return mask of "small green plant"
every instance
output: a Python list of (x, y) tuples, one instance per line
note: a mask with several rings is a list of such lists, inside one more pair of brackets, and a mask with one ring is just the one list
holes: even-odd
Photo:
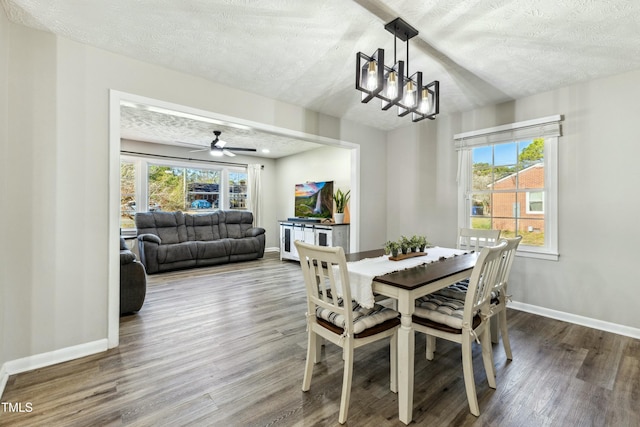
[(336, 204), (336, 213), (344, 213), (344, 210), (350, 199), (350, 190), (349, 190), (345, 193), (344, 193), (339, 189), (338, 189), (333, 196), (333, 198)]
[(384, 245), (385, 254), (389, 255), (390, 254), (394, 257), (398, 255), (399, 246), (398, 242), (394, 241), (387, 241)]
[(405, 254), (410, 250), (411, 246), (411, 240), (407, 237), (403, 235), (398, 242), (400, 246), (400, 248), (403, 254)]
[(426, 236), (417, 236), (417, 241), (419, 250), (422, 252), (423, 252), (425, 248), (429, 243), (426, 238)]

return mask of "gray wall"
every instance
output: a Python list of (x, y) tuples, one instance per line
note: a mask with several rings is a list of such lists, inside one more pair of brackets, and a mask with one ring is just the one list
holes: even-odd
[[(640, 172), (637, 163), (640, 156), (637, 129), (640, 93), (640, 70), (611, 77), (578, 84), (499, 105), (439, 118), (418, 128), (396, 130), (389, 133), (388, 228), (390, 239), (402, 232), (409, 233), (413, 230), (426, 230), (431, 240), (440, 245), (454, 245), (456, 236), (457, 186), (456, 181), (457, 157), (453, 147), (453, 134), (557, 114), (564, 115), (563, 134), (559, 141), (559, 261), (546, 261), (520, 257), (515, 260), (510, 288), (514, 301), (539, 307), (633, 328), (640, 328), (637, 283), (635, 266), (640, 229), (636, 226), (640, 204), (637, 194)], [(394, 170), (408, 172), (400, 177), (391, 175)], [(398, 224), (397, 218), (406, 218), (407, 224)], [(419, 178), (419, 186), (411, 182)]]
[[(110, 248), (117, 246), (116, 237), (109, 236), (108, 227), (119, 206), (110, 207), (109, 156), (109, 88), (129, 93), (274, 126), (351, 142), (363, 146), (361, 171), (379, 170), (384, 161), (384, 133), (305, 110), (299, 107), (212, 83), (203, 79), (155, 66), (10, 23), (2, 15), (2, 42), (0, 50), (0, 69), (8, 69), (8, 77), (0, 79), (0, 90), (8, 90), (8, 108), (3, 108), (2, 121), (3, 155), (0, 159), (0, 169), (13, 185), (3, 185), (3, 203), (20, 209), (2, 209), (3, 241), (12, 243), (10, 250), (4, 250), (0, 265), (3, 293), (1, 319), (11, 319), (11, 329), (5, 322), (0, 355), (3, 362), (106, 339), (108, 330), (107, 299), (109, 275), (114, 270), (108, 263)], [(362, 199), (384, 198), (384, 174), (361, 186)], [(374, 216), (362, 218), (361, 225), (381, 235), (374, 240), (381, 240), (385, 234), (386, 210)]]

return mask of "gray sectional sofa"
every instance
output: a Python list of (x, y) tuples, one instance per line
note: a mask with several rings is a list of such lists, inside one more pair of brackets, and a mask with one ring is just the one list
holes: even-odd
[(257, 259), (263, 257), (265, 245), (265, 229), (253, 226), (253, 216), (252, 212), (228, 210), (199, 214), (186, 214), (182, 212), (153, 212), (137, 213), (135, 217), (140, 258), (148, 274), (178, 269), (221, 264), (232, 262)]

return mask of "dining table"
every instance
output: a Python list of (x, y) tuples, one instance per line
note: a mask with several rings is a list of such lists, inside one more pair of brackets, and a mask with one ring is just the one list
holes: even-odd
[[(444, 288), (461, 280), (469, 278), (478, 258), (479, 252), (460, 253), (453, 249), (444, 252), (454, 255), (439, 258), (425, 263), (373, 277), (371, 283), (371, 290), (374, 295), (380, 295), (395, 299), (397, 303), (397, 309), (401, 316), (401, 324), (398, 331), (397, 349), (398, 373), (398, 392), (399, 420), (408, 425), (412, 420), (413, 411), (415, 333), (412, 324), (412, 316), (414, 312), (416, 299)], [(351, 266), (357, 265), (358, 261), (365, 262), (371, 259), (380, 259), (385, 256), (382, 249), (351, 253), (346, 255), (347, 266), (351, 273)], [(396, 261), (388, 260), (391, 264)]]

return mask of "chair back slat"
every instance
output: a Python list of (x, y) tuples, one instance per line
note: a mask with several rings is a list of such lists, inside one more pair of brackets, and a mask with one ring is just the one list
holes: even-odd
[(482, 229), (460, 228), (458, 232), (457, 248), (464, 250), (472, 250), (478, 252), (483, 247), (496, 245), (500, 235), (501, 230), (489, 229)]
[(463, 322), (468, 322), (470, 325), (474, 316), (479, 312), (488, 313), (491, 296), (491, 291), (494, 289), (500, 268), (502, 252), (508, 243), (502, 242), (496, 246), (490, 246), (482, 248), (475, 266), (470, 277), (465, 303), (463, 315)]
[(312, 245), (299, 241), (295, 241), (299, 256), (307, 293), (308, 315), (314, 315), (318, 306), (332, 311), (345, 317), (345, 331), (353, 334), (353, 315), (351, 301), (351, 293), (347, 267), (343, 247), (323, 247)]
[(517, 236), (513, 238), (506, 238), (500, 239), (500, 242), (506, 241), (507, 245), (503, 251), (502, 256), (501, 263), (496, 281), (496, 291), (501, 289), (506, 290), (508, 279), (518, 246), (522, 239), (522, 236)]

